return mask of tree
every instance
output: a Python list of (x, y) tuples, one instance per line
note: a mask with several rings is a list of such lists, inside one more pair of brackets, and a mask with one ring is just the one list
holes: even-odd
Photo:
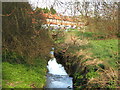
[(49, 13), (50, 11), (47, 7), (43, 9), (44, 13)]
[[(27, 59), (22, 60), (28, 63), (32, 63), (33, 62), (33, 58), (41, 56), (41, 57), (48, 56), (49, 56), (49, 53), (48, 53), (51, 47), (47, 47), (51, 45), (51, 40), (48, 33), (48, 30), (41, 28), (41, 24), (42, 20), (41, 21), (42, 16), (34, 11), (32, 9), (29, 3), (25, 2), (13, 2), (7, 3), (9, 2), (5, 2), (2, 4), (3, 10), (2, 27), (2, 35), (3, 33), (2, 40), (3, 49), (2, 47), (3, 54), (1, 55), (5, 56), (3, 59), (3, 61), (11, 60), (11, 56), (10, 58), (11, 53), (15, 53), (14, 52), (21, 56), (26, 58)], [(21, 59), (16, 59), (16, 61), (14, 62), (21, 63)], [(37, 23), (33, 23), (32, 20), (35, 19)], [(5, 57), (7, 56), (5, 55), (9, 55), (9, 57)]]
[(50, 11), (52, 14), (56, 14), (56, 10), (52, 7), (51, 6)]

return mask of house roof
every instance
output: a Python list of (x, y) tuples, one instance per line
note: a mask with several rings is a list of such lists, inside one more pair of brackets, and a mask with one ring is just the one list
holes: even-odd
[(54, 14), (44, 13), (43, 16), (50, 19), (54, 19), (67, 21), (71, 21), (72, 23), (73, 19), (69, 18), (71, 17), (65, 16)]

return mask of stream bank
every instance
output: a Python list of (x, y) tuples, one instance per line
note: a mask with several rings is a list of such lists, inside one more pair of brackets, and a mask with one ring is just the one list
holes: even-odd
[[(68, 32), (68, 34), (65, 36), (64, 43), (61, 39), (62, 42), (57, 44), (55, 48), (55, 58), (57, 59), (58, 63), (62, 64), (69, 75), (73, 77), (73, 87), (76, 88), (84, 89), (87, 88), (105, 88), (118, 87), (118, 85), (119, 81), (117, 80), (118, 76), (118, 70), (117, 72), (118, 64), (117, 65), (115, 61), (117, 61), (117, 56), (118, 58), (117, 51), (117, 40), (112, 39), (102, 40), (86, 40), (85, 38), (81, 39), (77, 37), (73, 36), (75, 34), (70, 35), (71, 33), (72, 32)], [(74, 37), (74, 40), (76, 37), (76, 40), (72, 41), (70, 37)], [(110, 51), (114, 51), (114, 53), (112, 52)], [(66, 36), (68, 35), (69, 33), (69, 36)], [(92, 38), (91, 36), (90, 38)], [(109, 44), (109, 48), (108, 46)], [(116, 51), (116, 55), (115, 53)], [(78, 32), (77, 33), (78, 35)], [(105, 81), (107, 82), (104, 82)]]

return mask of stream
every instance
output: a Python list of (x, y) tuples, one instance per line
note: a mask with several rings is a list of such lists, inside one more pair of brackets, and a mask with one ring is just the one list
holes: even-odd
[[(48, 63), (47, 67), (48, 71), (47, 75), (46, 88), (63, 88), (66, 90), (72, 89), (71, 90), (73, 89), (73, 84), (72, 79), (74, 78), (70, 77), (69, 76), (66, 72), (63, 66), (62, 65), (57, 63), (56, 58), (53, 57), (52, 59), (49, 60)], [(50, 52), (52, 56), (54, 56), (54, 49), (53, 47), (51, 52)]]

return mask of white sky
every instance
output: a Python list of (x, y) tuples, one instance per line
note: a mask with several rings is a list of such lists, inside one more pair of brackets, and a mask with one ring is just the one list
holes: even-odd
[[(99, 2), (103, 1), (110, 2), (120, 2), (120, 0), (28, 0), (35, 8), (37, 6), (41, 8), (49, 7), (47, 8), (51, 7), (52, 4), (53, 6), (54, 1), (60, 1), (64, 3), (67, 2), (73, 2), (77, 1), (81, 2), (85, 1), (92, 2)], [(61, 6), (57, 6), (57, 5), (53, 8), (56, 9), (57, 13), (60, 13), (66, 15), (70, 15), (71, 13), (71, 11), (67, 9), (67, 11), (65, 11), (67, 7), (68, 8), (70, 6), (66, 6), (66, 5), (62, 7)]]

